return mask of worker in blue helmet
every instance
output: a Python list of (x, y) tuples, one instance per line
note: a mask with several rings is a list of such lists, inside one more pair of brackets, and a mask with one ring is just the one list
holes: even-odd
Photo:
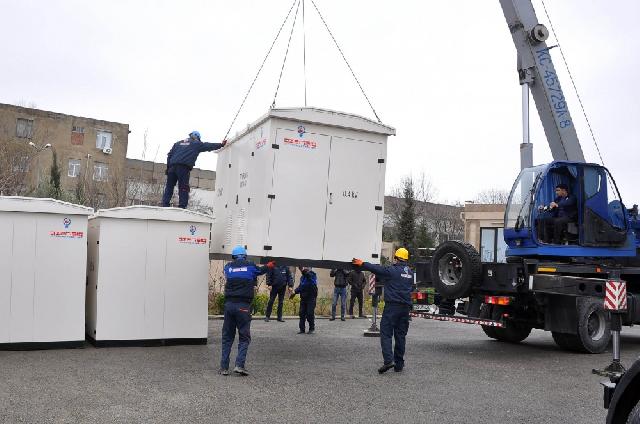
[(246, 357), (251, 338), (250, 331), (251, 316), (249, 311), (254, 295), (257, 282), (256, 278), (276, 266), (272, 261), (265, 266), (257, 266), (252, 262), (247, 260), (247, 252), (244, 246), (236, 246), (232, 251), (232, 261), (224, 266), (224, 272), (226, 280), (224, 291), (224, 319), (222, 331), (220, 374), (229, 375), (230, 354), (237, 329), (238, 335), (238, 352), (235, 363), (234, 373), (244, 376), (248, 375), (245, 365)]
[(218, 150), (226, 144), (226, 140), (221, 143), (213, 143), (201, 142), (199, 131), (192, 131), (186, 139), (176, 142), (167, 155), (167, 167), (165, 172), (167, 176), (166, 185), (162, 201), (163, 207), (169, 207), (170, 203), (176, 183), (178, 184), (178, 207), (185, 209), (188, 204), (190, 187), (189, 184), (190, 172), (194, 167), (199, 154), (203, 152)]

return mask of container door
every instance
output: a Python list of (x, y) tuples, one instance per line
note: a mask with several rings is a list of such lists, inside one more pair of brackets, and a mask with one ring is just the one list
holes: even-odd
[(269, 194), (271, 201), (268, 238), (271, 250), (264, 250), (265, 254), (274, 257), (282, 257), (318, 259), (322, 257), (325, 218), (327, 199), (327, 178), (331, 137), (325, 135), (306, 133), (301, 138), (295, 130), (277, 129), (276, 134), (276, 143), (279, 147), (275, 152), (272, 193)]
[(381, 231), (380, 226), (382, 217), (383, 195), (382, 184), (384, 173), (384, 163), (378, 159), (383, 159), (383, 144), (359, 140), (333, 137), (331, 144), (328, 199), (323, 256), (324, 260), (349, 261), (355, 256), (378, 264), (381, 245)]

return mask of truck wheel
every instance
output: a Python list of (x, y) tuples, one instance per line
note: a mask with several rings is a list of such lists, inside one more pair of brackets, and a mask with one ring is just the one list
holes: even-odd
[(481, 265), (480, 256), (474, 247), (471, 244), (454, 241), (447, 241), (439, 246), (434, 253), (431, 263), (432, 282), (435, 288), (443, 297), (451, 299), (462, 298), (466, 297), (470, 294), (471, 288), (479, 282), (481, 278)]
[(601, 300), (593, 298), (588, 298), (578, 304), (577, 311), (577, 317), (578, 323), (577, 330), (577, 334), (569, 334), (552, 332), (552, 336), (556, 344), (562, 349), (588, 353), (600, 353), (604, 352), (609, 344), (611, 336), (611, 325)]
[[(491, 319), (492, 305), (486, 304), (482, 304), (480, 311), (479, 318), (484, 319)], [(491, 326), (487, 326), (481, 325), (482, 329), (485, 334), (490, 338), (497, 339), (496, 331), (495, 333), (496, 328)]]
[(638, 401), (634, 408), (629, 415), (627, 419), (626, 424), (639, 424), (640, 422), (640, 401)]
[[(532, 330), (532, 326), (516, 321), (509, 321), (505, 328), (494, 327), (493, 330), (497, 340), (511, 343), (518, 343), (526, 339), (530, 334)], [(508, 311), (504, 306), (499, 306), (493, 305), (491, 315), (491, 319), (495, 320), (499, 320), (502, 315)]]

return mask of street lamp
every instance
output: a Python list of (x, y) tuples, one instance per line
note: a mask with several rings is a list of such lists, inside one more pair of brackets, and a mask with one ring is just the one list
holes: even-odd
[(39, 153), (46, 149), (47, 149), (51, 148), (51, 144), (47, 143), (43, 145), (38, 146), (33, 142), (31, 141), (27, 144), (36, 150), (36, 161), (37, 175), (36, 186), (37, 188), (40, 184), (40, 176), (39, 157)]

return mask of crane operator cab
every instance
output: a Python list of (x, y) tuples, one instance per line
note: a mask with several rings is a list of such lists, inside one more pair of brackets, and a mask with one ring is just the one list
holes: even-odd
[(614, 180), (607, 169), (597, 164), (558, 161), (522, 170), (510, 193), (505, 215), (504, 238), (508, 246), (507, 256), (541, 257), (545, 256), (588, 257), (612, 256), (633, 257), (640, 242), (633, 231), (637, 224), (637, 215), (624, 207)]

